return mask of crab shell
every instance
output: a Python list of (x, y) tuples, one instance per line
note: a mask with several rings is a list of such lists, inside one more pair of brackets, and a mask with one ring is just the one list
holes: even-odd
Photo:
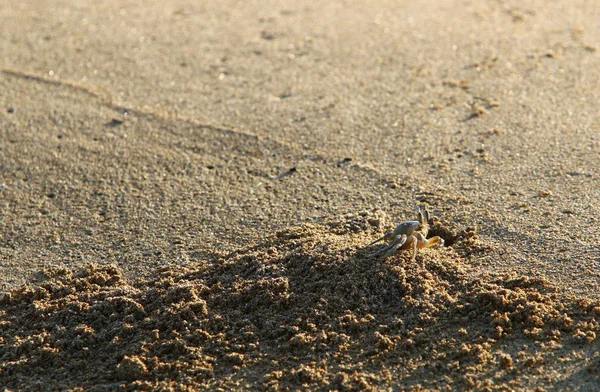
[(420, 228), (421, 223), (418, 221), (407, 221), (399, 224), (393, 231), (391, 236), (392, 238), (398, 235), (406, 234), (408, 236), (412, 234), (417, 230)]

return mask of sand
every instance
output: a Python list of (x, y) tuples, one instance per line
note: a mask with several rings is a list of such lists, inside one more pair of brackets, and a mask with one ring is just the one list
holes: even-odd
[[(26, 2), (4, 0), (0, 15), (0, 384), (12, 390), (59, 389), (241, 389), (564, 390), (597, 390), (600, 382), (598, 334), (600, 270), (600, 112), (600, 10), (589, 2), (391, 2), (229, 2), (157, 1), (141, 6), (132, 1)], [(378, 247), (365, 245), (404, 220), (414, 220), (420, 204), (433, 211), (431, 235), (442, 235), (448, 246), (419, 252), (414, 263), (407, 251), (385, 259), (369, 256)]]

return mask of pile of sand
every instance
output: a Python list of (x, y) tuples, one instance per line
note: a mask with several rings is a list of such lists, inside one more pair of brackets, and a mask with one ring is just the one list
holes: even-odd
[(486, 250), (473, 229), (464, 230), (433, 220), (432, 233), (445, 237), (449, 247), (421, 251), (413, 264), (408, 253), (383, 260), (366, 256), (375, 249), (364, 246), (392, 225), (380, 211), (341, 218), (319, 226), (305, 226), (281, 231), (252, 247), (199, 260), (193, 269), (163, 269), (155, 280), (127, 283), (117, 267), (92, 265), (76, 273), (65, 269), (46, 271), (38, 286), (15, 289), (0, 300), (0, 378), (8, 388), (33, 389), (99, 388), (158, 389), (176, 388), (293, 389), (300, 387), (343, 390), (380, 388), (393, 384), (413, 390), (475, 387), (479, 389), (530, 389), (565, 383), (582, 387), (598, 381), (600, 366), (596, 353), (600, 302), (562, 295), (545, 280), (527, 277), (476, 275), (469, 265), (470, 256)]

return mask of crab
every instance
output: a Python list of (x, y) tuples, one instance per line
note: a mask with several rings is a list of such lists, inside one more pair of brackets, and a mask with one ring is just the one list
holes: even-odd
[(418, 213), (418, 221), (408, 221), (400, 223), (394, 230), (387, 233), (381, 237), (368, 244), (370, 246), (381, 241), (386, 241), (387, 245), (376, 252), (369, 255), (372, 256), (383, 254), (384, 259), (392, 255), (401, 250), (405, 250), (412, 249), (412, 261), (415, 262), (417, 250), (424, 248), (444, 246), (444, 239), (438, 236), (427, 239), (429, 227), (428, 222), (430, 217), (429, 212), (426, 208), (420, 207)]

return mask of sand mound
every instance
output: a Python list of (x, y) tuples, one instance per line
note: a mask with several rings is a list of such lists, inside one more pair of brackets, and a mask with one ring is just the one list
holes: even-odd
[(405, 389), (486, 388), (533, 389), (563, 382), (582, 387), (599, 380), (600, 364), (595, 358), (600, 302), (562, 295), (544, 279), (513, 276), (475, 276), (468, 257), (486, 251), (473, 230), (458, 230), (434, 221), (432, 231), (445, 237), (452, 246), (420, 252), (415, 263), (402, 254), (383, 260), (368, 257), (364, 244), (392, 225), (382, 213), (366, 213), (316, 225), (280, 231), (256, 246), (198, 261), (194, 269), (163, 269), (155, 280), (132, 284), (125, 281), (117, 267), (91, 265), (80, 271), (60, 270), (44, 271), (45, 280), (35, 287), (23, 287), (3, 296), (0, 310), (0, 378), (9, 388), (158, 389), (210, 388), (258, 389), (378, 389), (395, 383)]

